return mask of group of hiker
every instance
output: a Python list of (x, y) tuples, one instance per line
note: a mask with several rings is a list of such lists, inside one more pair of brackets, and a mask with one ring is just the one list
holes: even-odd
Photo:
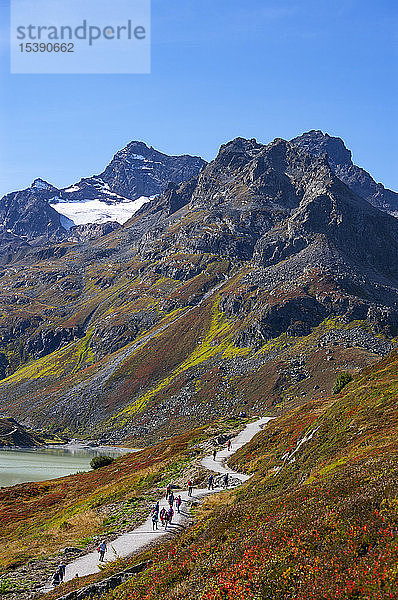
[[(169, 508), (163, 507), (160, 510), (160, 504), (158, 500), (151, 511), (152, 529), (157, 531), (159, 519), (163, 527), (167, 530), (168, 525), (171, 524), (175, 513), (174, 506), (179, 514), (182, 503), (181, 495), (176, 496), (173, 491), (171, 483), (166, 486), (166, 494), (165, 498)], [(52, 585), (56, 586), (62, 583), (65, 575), (66, 567), (62, 562), (57, 568), (53, 576)], [(104, 557), (107, 550), (106, 540), (102, 540), (97, 549), (99, 556), (99, 561), (104, 561)], [(208, 490), (214, 490), (215, 478), (214, 474), (210, 474), (208, 478)], [(224, 488), (227, 489), (229, 485), (229, 473), (224, 473), (222, 480)], [(191, 497), (193, 493), (193, 483), (191, 479), (188, 482), (188, 497)], [(227, 441), (227, 450), (231, 452), (231, 440)], [(212, 453), (214, 461), (216, 459), (217, 451), (215, 448)]]
[[(229, 474), (227, 473), (226, 472), (223, 476), (222, 480), (224, 488), (227, 489), (229, 485)], [(208, 490), (214, 490), (214, 476), (215, 475), (211, 474), (208, 479)]]
[(160, 506), (159, 501), (157, 501), (151, 512), (152, 526), (153, 530), (157, 530), (159, 519), (166, 531), (168, 524), (171, 524), (175, 513), (173, 508), (174, 506), (179, 514), (182, 503), (181, 495), (175, 496), (171, 486), (171, 484), (169, 484), (166, 489), (166, 500), (169, 506), (167, 510), (164, 506), (160, 511)]

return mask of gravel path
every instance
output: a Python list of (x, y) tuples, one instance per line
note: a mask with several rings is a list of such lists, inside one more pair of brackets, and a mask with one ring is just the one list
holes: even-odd
[[(106, 561), (111, 561), (128, 556), (138, 550), (142, 549), (153, 541), (184, 529), (190, 521), (189, 507), (188, 502), (192, 500), (202, 498), (209, 494), (217, 492), (219, 488), (210, 491), (202, 488), (194, 488), (192, 497), (188, 498), (188, 490), (176, 491), (176, 495), (181, 494), (183, 501), (180, 514), (176, 512), (172, 524), (168, 526), (169, 530), (165, 531), (159, 522), (159, 530), (152, 531), (152, 522), (150, 514), (142, 525), (131, 531), (120, 536), (110, 543), (105, 557)], [(270, 419), (270, 417), (263, 417), (252, 423), (248, 424), (242, 432), (232, 440), (232, 446), (230, 452), (226, 449), (218, 452), (215, 461), (212, 455), (204, 457), (201, 462), (204, 467), (217, 473), (228, 473), (243, 482), (249, 479), (248, 475), (237, 473), (225, 465), (226, 459), (253, 438)], [(95, 551), (83, 556), (68, 564), (66, 568), (65, 582), (72, 579), (77, 575), (82, 577), (99, 571), (99, 554)], [(160, 510), (163, 506), (168, 507), (164, 498), (160, 502)]]

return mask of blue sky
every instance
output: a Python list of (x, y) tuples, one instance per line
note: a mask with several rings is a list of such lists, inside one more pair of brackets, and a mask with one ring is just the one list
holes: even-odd
[(150, 75), (9, 75), (8, 30), (9, 0), (0, 0), (1, 45), (0, 132), (0, 194), (27, 187), (38, 175), (60, 187), (101, 171), (116, 151), (134, 139), (141, 140), (169, 154), (191, 153), (212, 159), (221, 144), (239, 135), (267, 142), (276, 137), (290, 138), (308, 129), (320, 129), (343, 138), (353, 153), (354, 161), (371, 172), (375, 179), (394, 189), (398, 189), (398, 121), (397, 117), (398, 33), (398, 5), (395, 0), (342, 0), (336, 2), (314, 0), (152, 0), (152, 70)]

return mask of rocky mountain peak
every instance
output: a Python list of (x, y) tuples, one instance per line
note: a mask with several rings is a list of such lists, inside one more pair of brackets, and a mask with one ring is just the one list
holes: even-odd
[(332, 136), (319, 130), (312, 130), (290, 140), (295, 144), (307, 152), (316, 155), (327, 154), (330, 166), (334, 167), (337, 165), (353, 165), (351, 151), (347, 149), (344, 142), (341, 138)]
[(38, 190), (43, 191), (43, 190), (47, 191), (56, 190), (56, 188), (41, 178), (36, 178), (31, 185), (29, 189), (32, 190), (36, 191)]
[(234, 168), (247, 162), (259, 153), (264, 146), (253, 139), (248, 140), (242, 137), (238, 137), (225, 144), (221, 145), (217, 156), (213, 162), (220, 167), (224, 168), (229, 167)]
[[(361, 264), (366, 263), (387, 277), (397, 277), (396, 269), (387, 266), (383, 255), (387, 249), (384, 242), (376, 247), (374, 240), (387, 240), (391, 253), (398, 257), (398, 226), (396, 220), (378, 211), (341, 181), (332, 168), (326, 153), (312, 154), (297, 144), (278, 138), (266, 145), (240, 137), (222, 146), (216, 158), (190, 183), (168, 190), (151, 204), (142, 209), (142, 216), (157, 213), (156, 230), (155, 235), (147, 235), (140, 245), (140, 249), (146, 257), (170, 252), (174, 244), (187, 253), (206, 253), (227, 256), (233, 260), (252, 260), (266, 268), (306, 251), (308, 255), (302, 262), (304, 271), (312, 262), (320, 269), (328, 267), (332, 273), (337, 261), (350, 262), (360, 257)], [(183, 207), (185, 212), (175, 217), (181, 221), (169, 229), (169, 216)], [(367, 240), (367, 231), (373, 240), (370, 245)], [(191, 216), (185, 220), (183, 214)]]
[(368, 172), (352, 163), (351, 151), (347, 149), (341, 138), (332, 136), (319, 130), (312, 130), (292, 139), (291, 142), (306, 152), (316, 156), (326, 155), (330, 166), (339, 179), (357, 194), (378, 208), (391, 213), (395, 215), (398, 211), (398, 194), (391, 190), (387, 189), (381, 184), (376, 182)]
[(109, 165), (98, 177), (107, 184), (112, 192), (132, 200), (145, 196), (150, 197), (161, 193), (166, 189), (169, 182), (180, 183), (186, 181), (197, 175), (206, 163), (203, 159), (197, 156), (184, 155), (178, 156), (170, 156), (147, 146), (144, 142), (132, 141), (115, 155)]
[(281, 138), (277, 138), (270, 143), (262, 147), (262, 151), (257, 155), (257, 161), (261, 160), (269, 171), (271, 169), (280, 173), (284, 173), (300, 177), (322, 167), (324, 172), (331, 170), (325, 155), (318, 156), (311, 154), (288, 141)]
[(154, 158), (157, 152), (152, 146), (150, 148), (145, 142), (134, 140), (129, 142), (126, 146), (117, 152), (113, 158), (113, 160), (118, 159), (127, 160), (125, 159), (136, 160), (142, 160)]

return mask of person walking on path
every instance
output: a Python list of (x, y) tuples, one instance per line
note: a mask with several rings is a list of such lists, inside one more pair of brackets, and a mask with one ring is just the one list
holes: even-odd
[(165, 522), (166, 508), (165, 510), (164, 506), (160, 512), (160, 518), (162, 526), (166, 525), (165, 524)]
[(66, 565), (62, 562), (61, 562), (58, 567), (58, 571), (60, 576), (61, 583), (63, 580), (65, 575), (66, 569)]
[(103, 540), (100, 544), (97, 550), (98, 550), (99, 554), (99, 559), (100, 561), (104, 561), (104, 557), (105, 553), (107, 550), (107, 546), (105, 540)]
[(228, 488), (229, 482), (229, 474), (227, 473), (226, 472), (223, 478), (224, 483), (224, 487), (227, 488)]
[(208, 490), (213, 490), (214, 488), (214, 476), (211, 474), (208, 479)]
[(191, 497), (192, 495), (193, 488), (193, 484), (191, 480), (189, 480), (188, 483), (188, 496)]
[(231, 440), (228, 440), (227, 446), (227, 450), (230, 451), (231, 451), (231, 447), (232, 445)]
[(182, 499), (180, 494), (176, 499), (176, 504), (177, 512), (180, 513), (180, 507), (182, 503)]
[(170, 506), (168, 513), (168, 522), (171, 524), (173, 516), (174, 516), (174, 511), (172, 507)]
[(167, 526), (169, 522), (169, 514), (166, 510), (164, 516), (165, 530), (166, 532), (167, 530)]
[(169, 494), (170, 496), (171, 490), (171, 484), (169, 483), (166, 488), (166, 499), (167, 501)]
[(172, 507), (174, 503), (174, 494), (172, 490), (169, 496), (169, 503), (170, 507)]
[(158, 513), (156, 512), (154, 512), (152, 516), (152, 524), (153, 530), (158, 529)]
[(217, 459), (216, 458), (217, 451), (215, 448), (213, 451), (213, 460)]
[(60, 574), (59, 569), (57, 569), (54, 574), (52, 580), (52, 585), (55, 587), (61, 584), (61, 580), (62, 582)]

